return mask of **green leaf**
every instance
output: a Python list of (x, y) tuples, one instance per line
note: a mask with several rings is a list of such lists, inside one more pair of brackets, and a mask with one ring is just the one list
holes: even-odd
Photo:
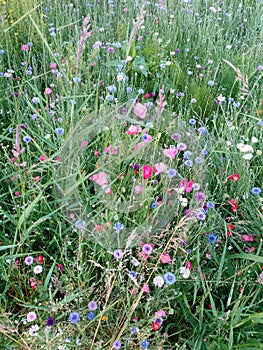
[(242, 259), (249, 260), (260, 263), (263, 263), (263, 257), (261, 257), (256, 255), (250, 254), (242, 253), (240, 254), (235, 254), (227, 256), (226, 255), (226, 259)]

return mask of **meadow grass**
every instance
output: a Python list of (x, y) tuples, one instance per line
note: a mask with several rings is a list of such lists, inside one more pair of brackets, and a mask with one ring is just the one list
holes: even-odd
[(262, 231), (263, 205), (262, 189), (263, 93), (262, 28), (263, 4), (262, 0), (226, 1), (180, 0), (148, 1), (33, 1), (1, 0), (0, 5), (0, 123), (1, 226), (0, 233), (0, 349), (202, 349), (263, 349), (262, 325), (263, 321), (262, 291), (263, 279)]

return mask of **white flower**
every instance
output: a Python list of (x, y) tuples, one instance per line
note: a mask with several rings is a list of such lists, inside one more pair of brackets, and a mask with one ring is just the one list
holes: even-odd
[(153, 283), (155, 286), (162, 287), (164, 284), (164, 279), (160, 276), (158, 276), (153, 279)]
[(38, 335), (37, 331), (39, 330), (39, 326), (38, 325), (34, 325), (30, 327), (29, 330), (29, 334), (32, 336), (37, 336)]
[(245, 153), (250, 152), (254, 152), (254, 150), (252, 146), (250, 145), (245, 145), (242, 143), (237, 144), (236, 146), (241, 152)]
[(231, 141), (226, 141), (226, 146), (229, 147), (233, 144), (232, 143)]
[(178, 199), (180, 200), (180, 202), (183, 207), (187, 207), (188, 199), (183, 197), (182, 197)]
[(225, 101), (225, 97), (224, 96), (223, 97), (221, 93), (217, 98), (218, 101), (221, 102)]
[(257, 138), (253, 136), (251, 139), (251, 142), (254, 143), (258, 143), (258, 139)]
[(262, 151), (261, 150), (257, 150), (256, 153), (256, 155), (260, 155), (258, 156), (262, 155)]
[(38, 274), (42, 272), (42, 266), (40, 265), (36, 265), (33, 270), (35, 274)]
[(244, 155), (243, 154), (243, 159), (249, 160), (253, 158), (253, 157), (252, 153), (248, 153)]
[(190, 274), (190, 270), (189, 269), (185, 267), (181, 267), (180, 270), (181, 275), (182, 273), (182, 277), (186, 279), (189, 278)]

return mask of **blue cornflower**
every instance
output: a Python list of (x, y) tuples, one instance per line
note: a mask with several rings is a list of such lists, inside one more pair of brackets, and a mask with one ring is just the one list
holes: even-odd
[(199, 60), (199, 57), (198, 56), (194, 56), (195, 61), (196, 60)]
[(74, 324), (77, 324), (79, 322), (80, 318), (80, 317), (79, 313), (75, 312), (72, 312), (69, 317), (69, 321)]
[(259, 120), (261, 121), (258, 121), (258, 124), (257, 122), (258, 126), (263, 126), (263, 120)]
[(149, 342), (145, 339), (144, 339), (141, 344), (141, 348), (143, 349), (147, 349), (149, 345)]
[(200, 164), (204, 162), (204, 159), (200, 157), (196, 157), (195, 159), (195, 163), (198, 164)]
[(192, 167), (193, 163), (192, 161), (188, 159), (189, 160), (187, 160), (183, 163), (188, 167)]
[(211, 233), (209, 234), (207, 234), (208, 240), (208, 242), (212, 244), (216, 243), (217, 237), (215, 234)]
[(139, 333), (139, 328), (135, 326), (134, 326), (132, 327), (131, 328), (131, 333), (134, 334)]
[(0, 51), (0, 55), (1, 55), (5, 54), (5, 50), (1, 49)]
[(259, 195), (261, 193), (261, 189), (257, 187), (255, 187), (251, 189), (251, 193), (255, 195)]
[(112, 92), (116, 92), (117, 89), (116, 86), (108, 86), (107, 90), (112, 93)]
[(55, 130), (57, 134), (62, 135), (64, 134), (64, 129), (62, 128), (56, 128)]
[(168, 169), (166, 173), (168, 177), (173, 178), (175, 176), (176, 176), (177, 173), (175, 169)]
[(151, 208), (154, 209), (157, 207), (157, 204), (154, 202), (151, 203)]
[(210, 209), (215, 207), (214, 203), (208, 202), (207, 205), (208, 208)]
[(114, 97), (112, 95), (108, 94), (109, 95), (106, 95), (105, 99), (108, 101), (113, 101)]
[(213, 87), (215, 83), (213, 82), (215, 81), (210, 81), (212, 80), (208, 81), (208, 85), (212, 87), (212, 85)]
[(190, 119), (189, 122), (189, 124), (194, 125), (196, 124), (196, 120), (194, 119)]
[(144, 89), (139, 89), (138, 92), (140, 94), (144, 94)]
[(167, 66), (163, 63), (162, 64), (161, 63), (159, 67), (162, 69), (163, 69)]
[(233, 102), (233, 106), (236, 108), (240, 107), (240, 102)]
[(86, 226), (86, 222), (83, 220), (78, 220), (76, 221), (74, 226), (78, 229), (84, 229)]
[(81, 78), (79, 77), (74, 77), (73, 79), (75, 83), (80, 83), (81, 82)]
[(137, 278), (137, 274), (138, 275), (136, 271), (133, 270), (129, 271), (128, 277), (129, 276), (130, 277)]
[(171, 285), (175, 283), (176, 281), (176, 277), (173, 273), (169, 272), (168, 272), (163, 276), (165, 277), (163, 277), (166, 284)]
[(199, 127), (197, 131), (203, 135), (207, 134), (207, 131), (205, 127), (200, 127), (200, 129)]
[(31, 142), (31, 137), (27, 136), (24, 136), (23, 139), (24, 142), (27, 143)]
[(128, 87), (127, 89), (127, 93), (131, 93), (133, 91), (132, 87)]
[(118, 222), (113, 226), (113, 228), (116, 232), (117, 233), (118, 233), (122, 230), (124, 229), (124, 225), (122, 223)]
[(192, 152), (188, 150), (189, 151), (185, 151), (183, 154), (183, 157), (187, 159), (192, 156)]
[(87, 319), (91, 321), (94, 317), (94, 313), (93, 312), (89, 312), (87, 316)]

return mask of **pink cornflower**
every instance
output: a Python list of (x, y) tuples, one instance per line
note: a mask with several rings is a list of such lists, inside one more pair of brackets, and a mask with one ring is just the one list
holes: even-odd
[(27, 320), (28, 322), (32, 322), (32, 321), (36, 320), (37, 316), (35, 312), (29, 312), (27, 315)]
[(162, 253), (160, 258), (163, 264), (167, 264), (167, 263), (171, 262), (171, 258), (169, 254), (167, 253)]
[(29, 50), (29, 46), (27, 44), (23, 44), (21, 47), (21, 50), (24, 51), (28, 51)]

